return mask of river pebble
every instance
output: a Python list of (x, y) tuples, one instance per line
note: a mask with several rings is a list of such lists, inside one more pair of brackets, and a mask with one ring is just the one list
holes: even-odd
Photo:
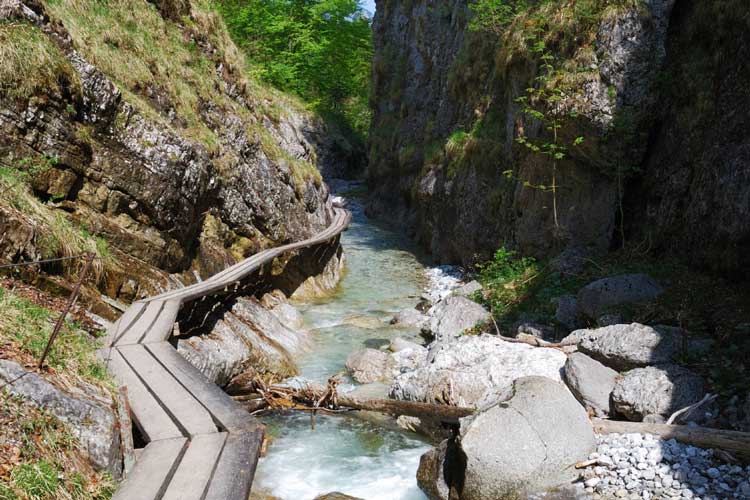
[(583, 470), (582, 486), (590, 498), (624, 498), (628, 500), (651, 500), (672, 499), (717, 500), (729, 499), (750, 500), (750, 466), (728, 464), (716, 459), (713, 450), (686, 445), (673, 440), (664, 441), (655, 436), (644, 434), (611, 434), (598, 437), (597, 451), (590, 456), (596, 463)]

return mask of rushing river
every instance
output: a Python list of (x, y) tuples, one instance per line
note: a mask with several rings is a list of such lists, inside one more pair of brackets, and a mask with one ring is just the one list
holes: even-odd
[[(311, 430), (310, 416), (296, 413), (263, 418), (272, 439), (267, 456), (260, 461), (254, 485), (255, 493), (287, 500), (310, 500), (321, 494), (336, 491), (368, 500), (426, 500), (417, 486), (415, 476), (420, 457), (429, 446), (416, 435), (401, 431), (392, 426), (374, 423), (354, 416), (317, 416), (315, 431)], [(396, 311), (415, 305), (424, 285), (424, 270), (402, 237), (369, 221), (355, 200), (347, 207), (354, 213), (351, 227), (342, 237), (346, 260), (346, 272), (336, 295), (326, 300), (298, 306), (313, 337), (313, 346), (305, 356), (298, 360), (302, 378), (323, 382), (343, 370), (347, 356), (353, 351), (367, 347), (378, 347), (396, 336), (415, 337), (418, 333), (388, 326), (388, 321)]]

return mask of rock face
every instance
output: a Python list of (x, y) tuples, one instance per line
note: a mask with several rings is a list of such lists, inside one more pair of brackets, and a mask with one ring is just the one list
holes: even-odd
[[(492, 35), (467, 32), (469, 0), (449, 0), (437, 6), (427, 0), (408, 2), (386, 0), (379, 2), (374, 21), (375, 52), (372, 81), (373, 123), (368, 176), (373, 195), (370, 211), (400, 219), (440, 261), (469, 263), (487, 257), (502, 245), (513, 245), (526, 254), (553, 256), (563, 247), (574, 246), (597, 252), (609, 249), (618, 211), (617, 168), (612, 159), (626, 157), (627, 164), (640, 167), (625, 192), (623, 211), (628, 231), (659, 248), (717, 268), (748, 272), (750, 221), (747, 200), (750, 183), (750, 139), (740, 132), (748, 127), (747, 117), (732, 111), (750, 105), (750, 94), (743, 82), (750, 78), (750, 59), (744, 55), (730, 64), (716, 54), (734, 55), (736, 44), (750, 43), (744, 20), (723, 20), (721, 13), (744, 8), (743, 0), (720, 6), (660, 0), (594, 13), (598, 23), (588, 32), (575, 34), (575, 23), (559, 29), (560, 36), (588, 55), (576, 61), (575, 88), (563, 104), (579, 112), (574, 124), (564, 126), (570, 137), (584, 136), (585, 146), (570, 149), (558, 172), (566, 193), (558, 198), (559, 228), (554, 228), (550, 194), (524, 186), (524, 182), (549, 185), (548, 166), (514, 142), (521, 131), (533, 138), (540, 131), (514, 101), (533, 83), (537, 64), (512, 47), (498, 55), (498, 47), (514, 46), (515, 39), (497, 41)], [(665, 70), (672, 85), (659, 85), (654, 76)], [(610, 139), (624, 129), (633, 137), (624, 141)], [(694, 40), (707, 40), (696, 52)], [(702, 67), (698, 78), (693, 64)], [(531, 4), (544, 10), (545, 2)]]
[(47, 411), (69, 425), (71, 431), (78, 439), (83, 449), (88, 452), (90, 462), (95, 469), (108, 471), (115, 476), (119, 475), (121, 469), (120, 454), (120, 437), (117, 419), (111, 407), (97, 399), (71, 396), (36, 374), (25, 370), (17, 363), (7, 360), (0, 360), (0, 381), (10, 393), (26, 400)]
[(523, 498), (532, 493), (538, 493), (555, 486), (573, 481), (578, 475), (574, 467), (576, 463), (585, 460), (596, 447), (594, 432), (585, 411), (570, 393), (559, 383), (542, 377), (526, 377), (518, 380), (507, 390), (501, 402), (473, 417), (462, 420), (459, 445), (465, 457), (466, 467), (461, 498), (467, 500), (484, 500), (492, 498)]
[(676, 365), (669, 365), (662, 367), (651, 367), (635, 369), (628, 372), (617, 382), (612, 393), (612, 403), (617, 413), (633, 421), (641, 421), (647, 417), (655, 417), (659, 419), (666, 419), (676, 411), (699, 401), (704, 396), (704, 382), (702, 378), (686, 369)]
[(390, 396), (397, 399), (434, 403), (441, 403), (463, 406), (485, 405), (493, 401), (498, 391), (502, 391), (518, 378), (533, 375), (546, 377), (557, 382), (562, 382), (562, 370), (566, 361), (566, 355), (556, 349), (536, 348), (529, 345), (510, 343), (489, 335), (461, 337), (452, 341), (436, 342), (430, 346), (426, 362), (414, 370), (401, 373), (394, 381), (390, 389)]
[(635, 323), (630, 324), (619, 324), (591, 330), (581, 330), (573, 332), (570, 336), (580, 339), (578, 346), (580, 351), (601, 362), (608, 366), (621, 371), (650, 365), (670, 363), (674, 362), (674, 357), (687, 348), (694, 350), (706, 349), (707, 343), (689, 340), (681, 329), (667, 327), (653, 327)]
[[(115, 296), (127, 282), (137, 299), (147, 294), (144, 266), (176, 273), (194, 271), (204, 277), (262, 249), (308, 237), (328, 225), (332, 213), (327, 188), (316, 175), (303, 175), (287, 156), (315, 171), (316, 154), (332, 161), (337, 152), (321, 150), (330, 145), (322, 124), (280, 97), (260, 104), (231, 54), (237, 53), (217, 13), (189, 1), (178, 2), (185, 10), (167, 8), (156, 11), (147, 5), (132, 15), (149, 17), (144, 26), (159, 26), (195, 49), (192, 62), (184, 61), (186, 69), (199, 62), (209, 69), (199, 77), (208, 87), (192, 108), (171, 92), (167, 83), (182, 84), (181, 75), (170, 75), (168, 83), (154, 80), (123, 83), (105, 63), (101, 68), (92, 64), (107, 36), (79, 24), (72, 6), (29, 1), (3, 10), (2, 17), (13, 20), (8, 29), (27, 30), (35, 34), (51, 53), (58, 53), (69, 87), (39, 87), (36, 94), (17, 97), (0, 91), (0, 160), (10, 165), (19, 160), (43, 155), (59, 159), (53, 167), (39, 174), (32, 183), (38, 195), (58, 199), (63, 209), (58, 214), (84, 226), (89, 233), (105, 238), (113, 250), (138, 259), (138, 266), (124, 266), (122, 276), (107, 277), (107, 293)], [(14, 245), (16, 259), (33, 260), (36, 251), (28, 245)], [(259, 110), (268, 106), (278, 109), (273, 121)], [(125, 40), (127, 47), (140, 45), (140, 40)], [(202, 22), (213, 23), (200, 34)], [(152, 62), (133, 60), (147, 68)], [(147, 33), (157, 41), (162, 33)], [(185, 50), (181, 42), (174, 50)], [(183, 15), (192, 21), (183, 24)]]
[(221, 386), (226, 385), (232, 379), (251, 366), (256, 373), (274, 375), (284, 378), (296, 375), (298, 371), (292, 357), (302, 352), (306, 347), (308, 341), (307, 332), (289, 330), (271, 311), (266, 310), (255, 298), (240, 298), (227, 311), (220, 314), (208, 335), (190, 337), (178, 340), (178, 352), (207, 376), (211, 380)]
[(598, 417), (607, 417), (610, 412), (610, 396), (615, 386), (618, 373), (582, 353), (574, 353), (569, 356), (564, 368), (565, 381), (573, 394), (584, 407), (593, 410)]
[(439, 302), (428, 311), (428, 315), (430, 318), (429, 328), (430, 332), (437, 340), (441, 340), (456, 337), (465, 331), (474, 327), (480, 324), (489, 322), (491, 318), (489, 312), (480, 305), (462, 296), (449, 296)]
[(654, 280), (645, 274), (633, 274), (603, 278), (587, 285), (578, 292), (577, 301), (580, 311), (590, 318), (596, 319), (603, 315), (616, 310), (622, 306), (633, 304), (646, 303), (653, 301), (663, 292), (663, 288)]

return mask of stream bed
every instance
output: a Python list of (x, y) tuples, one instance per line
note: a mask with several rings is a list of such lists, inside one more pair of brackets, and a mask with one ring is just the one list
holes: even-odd
[[(287, 500), (311, 500), (319, 495), (336, 491), (367, 500), (425, 500), (426, 496), (417, 488), (416, 475), (420, 456), (429, 449), (428, 443), (415, 434), (400, 430), (389, 420), (370, 420), (354, 416), (335, 416), (317, 415), (315, 430), (311, 430), (310, 415), (297, 413), (286, 413), (263, 417), (271, 441), (267, 456), (260, 460), (254, 485), (255, 495)], [(325, 300), (297, 305), (305, 320), (305, 327), (311, 330), (312, 347), (298, 362), (302, 378), (322, 382), (345, 369), (346, 358), (351, 352), (367, 347), (379, 348), (395, 337), (416, 338), (418, 331), (395, 328), (387, 324), (394, 312), (416, 305), (425, 285), (425, 269), (416, 258), (411, 244), (398, 234), (369, 221), (357, 200), (351, 200), (347, 207), (353, 214), (352, 224), (342, 237), (346, 266), (346, 272), (335, 295)], [(348, 383), (338, 389), (346, 392)]]

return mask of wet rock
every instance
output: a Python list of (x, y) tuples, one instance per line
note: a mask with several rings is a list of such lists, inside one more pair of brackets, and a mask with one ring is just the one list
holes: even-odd
[(430, 346), (426, 362), (413, 371), (407, 371), (397, 376), (390, 388), (391, 397), (404, 400), (450, 404), (460, 406), (475, 406), (481, 402), (485, 404), (491, 401), (497, 391), (505, 388), (522, 376), (540, 375), (562, 383), (562, 370), (567, 359), (565, 354), (556, 349), (538, 348), (523, 344), (510, 343), (490, 335), (460, 337), (451, 341), (435, 342)]
[(390, 342), (389, 349), (392, 352), (398, 352), (407, 349), (413, 349), (420, 350), (420, 349), (427, 350), (424, 346), (400, 337), (397, 337)]
[(417, 471), (417, 483), (419, 487), (427, 496), (431, 500), (450, 500), (450, 488), (447, 483), (444, 474), (446, 454), (448, 446), (448, 441), (444, 440), (436, 447), (431, 449), (421, 456), (418, 470)]
[(565, 366), (564, 372), (566, 384), (577, 399), (587, 408), (593, 410), (596, 415), (602, 417), (608, 416), (610, 412), (610, 395), (614, 388), (618, 373), (582, 353), (574, 353), (569, 356)]
[(82, 393), (75, 397), (58, 388), (36, 374), (25, 370), (18, 364), (9, 360), (0, 360), (0, 381), (10, 393), (18, 396), (49, 412), (67, 424), (70, 430), (78, 439), (83, 450), (87, 452), (92, 466), (98, 470), (105, 470), (117, 476), (121, 470), (120, 455), (120, 443), (118, 422), (112, 408), (102, 402), (103, 396), (99, 395), (96, 399), (83, 397)]
[(686, 369), (676, 365), (668, 365), (661, 367), (651, 367), (634, 369), (624, 374), (622, 378), (616, 383), (612, 395), (612, 402), (614, 410), (619, 414), (632, 421), (641, 421), (651, 416), (667, 418), (676, 411), (699, 401), (704, 395), (704, 380), (698, 375)]
[(604, 314), (615, 311), (618, 307), (635, 304), (650, 303), (663, 293), (663, 288), (652, 278), (644, 274), (631, 274), (604, 278), (593, 282), (587, 285), (578, 292), (577, 300), (581, 312), (590, 318), (596, 319)]
[(293, 357), (305, 349), (309, 341), (307, 332), (290, 330), (279, 321), (275, 315), (266, 309), (255, 298), (240, 298), (230, 307), (213, 326), (210, 334), (178, 340), (178, 351), (211, 380), (221, 386), (226, 385), (231, 379), (244, 371), (245, 367), (249, 364), (259, 373), (268, 373), (284, 378), (297, 375), (297, 369)]
[(283, 325), (291, 330), (297, 330), (301, 329), (304, 323), (304, 320), (301, 313), (293, 306), (287, 303), (282, 303), (272, 308), (271, 311)]
[(570, 393), (559, 383), (543, 377), (525, 377), (517, 380), (505, 392), (499, 403), (473, 417), (462, 419), (459, 446), (466, 459), (465, 477), (461, 498), (467, 500), (485, 500), (491, 498), (523, 498), (532, 493), (540, 492), (564, 483), (570, 483), (579, 476), (574, 464), (587, 459), (596, 446), (594, 432), (585, 411)]
[(579, 339), (578, 348), (582, 352), (610, 367), (621, 371), (650, 365), (672, 363), (675, 357), (685, 349), (695, 352), (703, 352), (710, 346), (709, 342), (699, 339), (689, 339), (684, 331), (677, 328), (661, 326), (653, 327), (636, 323), (630, 324), (619, 324), (601, 328), (575, 331), (566, 340)]
[(394, 365), (388, 353), (378, 350), (368, 348), (351, 353), (348, 357), (346, 363), (346, 367), (354, 380), (362, 384), (367, 384), (389, 379)]
[(360, 314), (355, 315), (350, 315), (342, 319), (343, 324), (347, 324), (352, 325), (358, 328), (373, 330), (383, 328), (384, 325), (382, 321), (377, 317)]
[(439, 302), (429, 310), (428, 315), (430, 318), (429, 329), (432, 334), (438, 341), (447, 338), (457, 337), (467, 330), (475, 327), (480, 324), (489, 322), (491, 319), (490, 313), (480, 305), (464, 297), (456, 296), (449, 296)]
[(405, 309), (396, 313), (390, 322), (390, 324), (401, 327), (422, 329), (429, 322), (429, 318), (424, 314), (416, 309)]
[(313, 500), (363, 500), (362, 498), (354, 497), (337, 492), (333, 492), (328, 494), (320, 495)]

